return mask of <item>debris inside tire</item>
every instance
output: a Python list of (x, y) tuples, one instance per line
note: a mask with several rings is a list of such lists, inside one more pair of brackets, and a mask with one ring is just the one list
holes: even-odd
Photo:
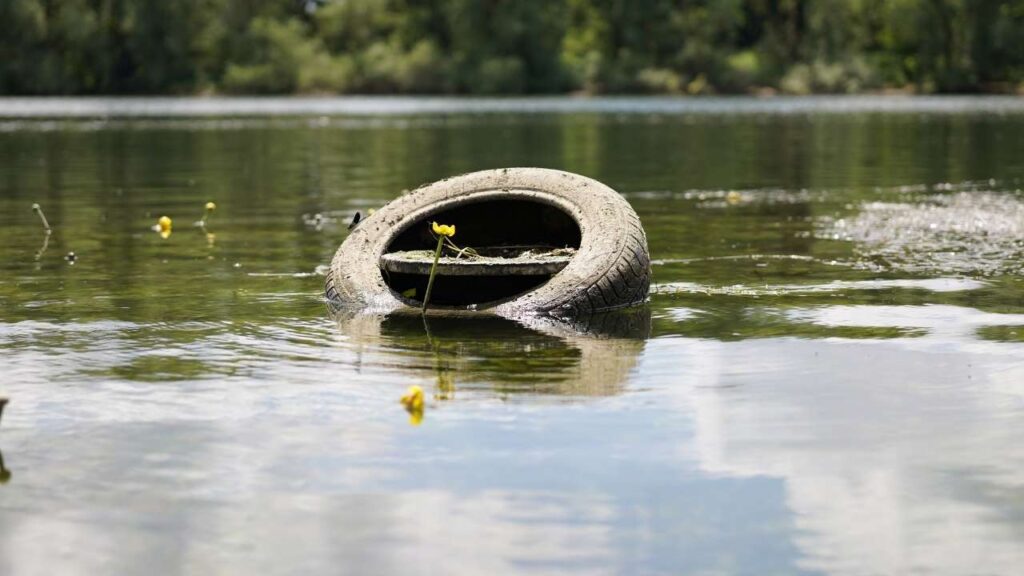
[[(473, 253), (451, 251), (439, 259), (437, 272), (438, 276), (513, 276), (555, 274), (567, 266), (576, 252), (575, 248), (501, 247), (476, 248)], [(434, 254), (429, 250), (408, 250), (383, 254), (380, 259), (380, 268), (386, 272), (420, 274), (428, 274), (432, 266)]]

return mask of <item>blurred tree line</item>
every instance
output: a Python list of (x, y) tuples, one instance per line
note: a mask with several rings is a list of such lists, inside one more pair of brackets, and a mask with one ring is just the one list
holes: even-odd
[(0, 94), (290, 93), (438, 93), (501, 94), (573, 92), (734, 93), (768, 89), (790, 93), (851, 92), (891, 87), (944, 92), (1017, 90), (1024, 81), (1024, 0), (422, 0), (0, 0), (0, 21), (6, 26), (0, 49)]

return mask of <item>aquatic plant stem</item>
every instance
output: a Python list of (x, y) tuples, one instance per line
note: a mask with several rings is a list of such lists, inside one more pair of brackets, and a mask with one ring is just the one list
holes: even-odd
[(198, 223), (197, 223), (200, 228), (205, 231), (207, 222), (209, 218), (213, 212), (216, 208), (216, 204), (212, 201), (206, 203), (203, 215)]
[(421, 315), (427, 339), (432, 350), (436, 355), (437, 347), (434, 342), (432, 336), (427, 318), (425, 315)]
[(45, 230), (48, 234), (51, 232), (51, 228), (39, 204), (35, 202), (32, 206), (32, 210), (37, 213), (42, 223)]
[(448, 237), (444, 237), (445, 239), (445, 243), (453, 250), (457, 252), (456, 257), (457, 259), (462, 257), (464, 253), (472, 257), (479, 257), (477, 251), (470, 247), (461, 248), (452, 241)]
[[(35, 260), (39, 261), (48, 248), (49, 239), (52, 233), (52, 230), (39, 204), (34, 202), (32, 206), (32, 211), (38, 214), (44, 228), (44, 239), (42, 245), (35, 255)], [(0, 405), (0, 412), (2, 412), (2, 405)]]
[(48, 247), (48, 243), (51, 236), (51, 230), (45, 230), (43, 242), (40, 248), (35, 255), (35, 260), (38, 261), (40, 260), (42, 255), (47, 251)]
[(423, 314), (427, 310), (435, 278), (437, 265), (440, 257), (446, 236), (442, 235), (438, 235), (438, 242), (433, 261), (424, 298), (422, 310)]

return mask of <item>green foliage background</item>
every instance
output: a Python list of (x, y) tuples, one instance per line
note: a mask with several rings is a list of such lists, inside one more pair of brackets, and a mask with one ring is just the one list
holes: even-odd
[(584, 92), (597, 93), (738, 93), (767, 89), (791, 93), (842, 92), (911, 87), (921, 92), (1016, 91), (1024, 81), (1024, 0), (535, 0), (0, 0), (0, 20), (6, 27), (0, 49), (0, 94), (295, 93), (420, 93), (499, 94)]

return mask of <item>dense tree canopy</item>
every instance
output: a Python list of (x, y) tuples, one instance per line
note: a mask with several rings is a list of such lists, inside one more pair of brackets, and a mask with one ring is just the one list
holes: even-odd
[(6, 28), (0, 48), (0, 94), (227, 93), (440, 93), (497, 94), (573, 92), (733, 93), (769, 89), (792, 93), (840, 92), (909, 87), (925, 91), (1016, 91), (1024, 81), (1024, 0), (547, 0), (54, 0), (1, 0), (0, 17)]

